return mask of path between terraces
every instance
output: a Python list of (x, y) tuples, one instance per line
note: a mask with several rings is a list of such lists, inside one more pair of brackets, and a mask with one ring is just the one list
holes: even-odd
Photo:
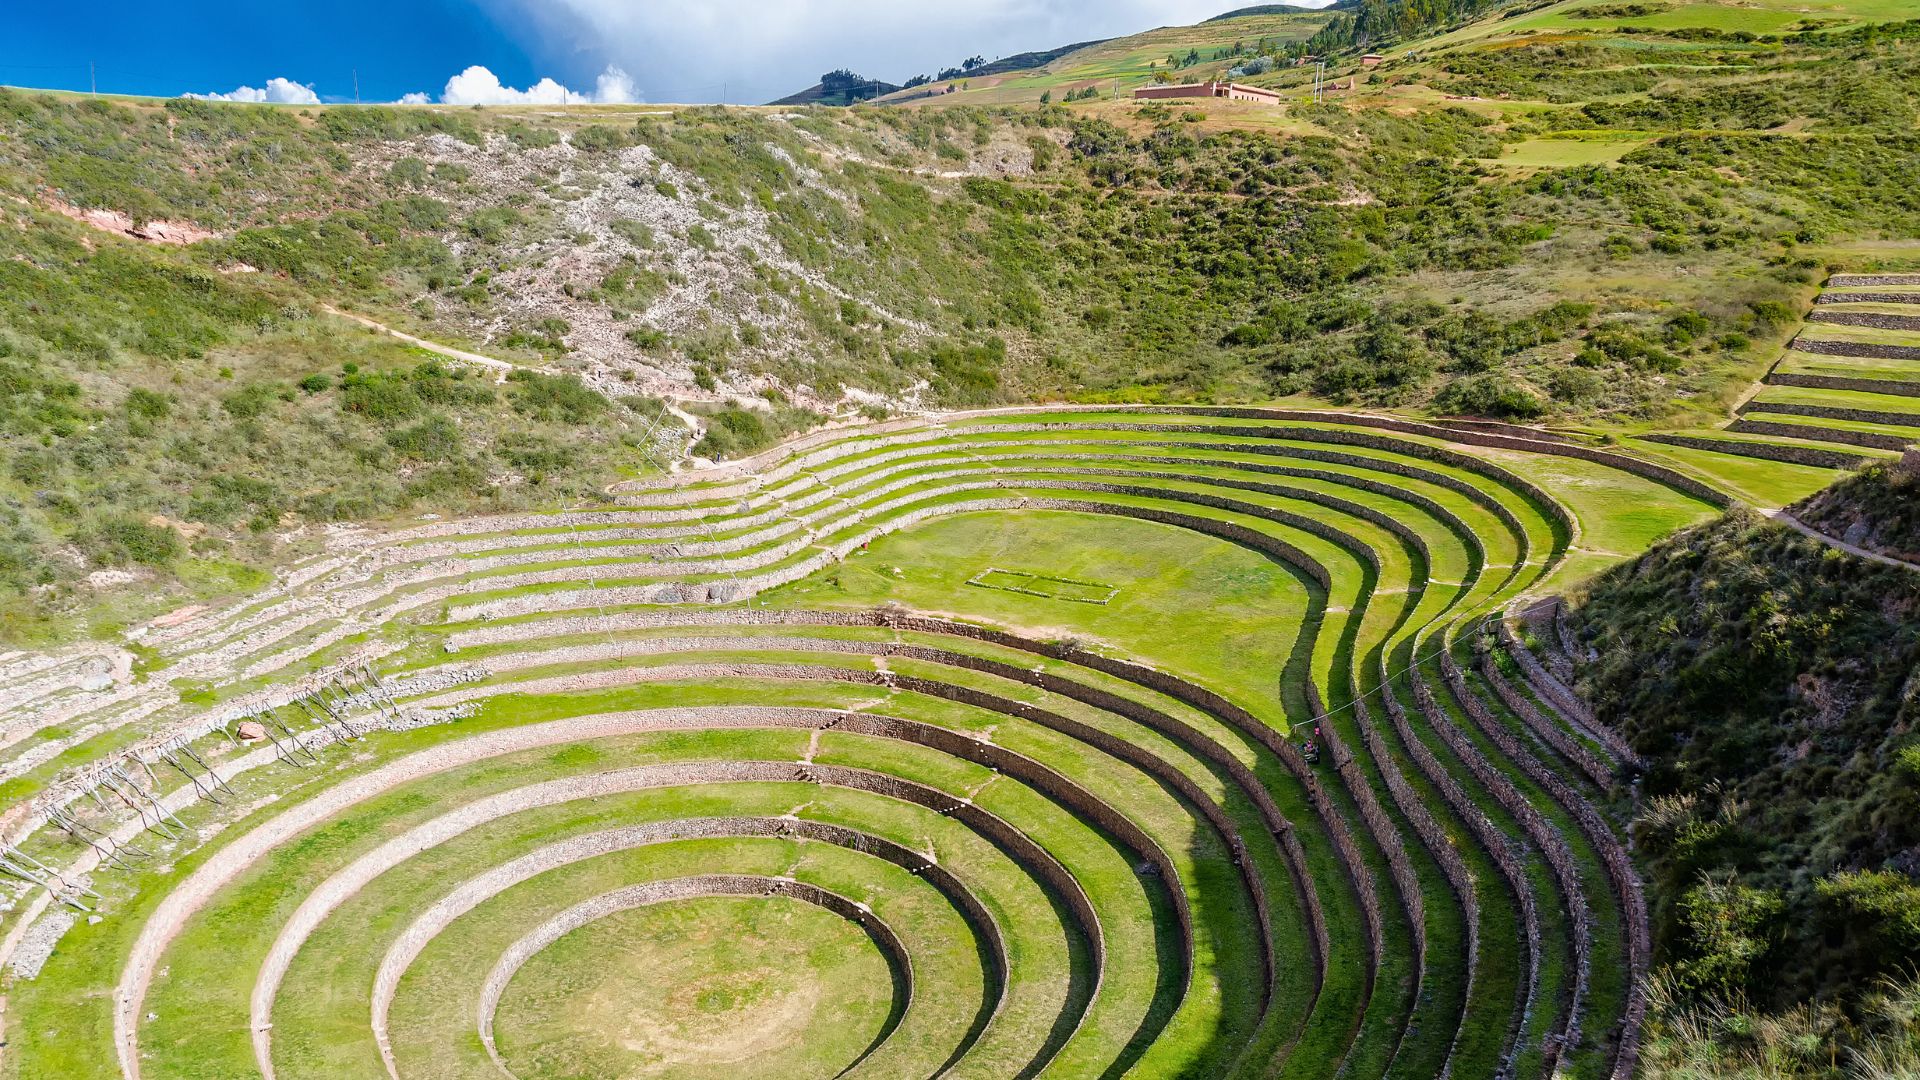
[(1873, 562), (1901, 568), (1920, 573), (1920, 565), (1854, 545), (1825, 533), (1807, 524), (1786, 510), (1762, 510), (1767, 517), (1786, 525), (1807, 536), (1844, 552)]
[[(322, 305), (323, 309), (330, 313), (419, 347), (456, 360), (481, 366), (501, 373), (502, 377), (515, 370), (526, 370), (549, 374), (561, 374), (558, 369), (542, 366), (520, 364), (456, 348), (407, 333), (368, 317), (339, 309), (330, 305)], [(669, 396), (661, 396), (667, 411), (690, 430), (697, 433), (704, 431), (704, 426), (697, 417), (685, 411)]]

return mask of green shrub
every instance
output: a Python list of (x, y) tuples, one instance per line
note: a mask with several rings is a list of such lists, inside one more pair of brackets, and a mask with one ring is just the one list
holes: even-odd
[(93, 564), (104, 566), (122, 566), (133, 564), (162, 568), (184, 554), (184, 547), (178, 533), (168, 526), (149, 523), (132, 517), (120, 516), (106, 519), (78, 534), (75, 539), (80, 549)]
[(339, 405), (344, 411), (383, 423), (413, 418), (423, 410), (421, 400), (403, 374), (356, 372), (345, 376), (341, 381), (342, 391)]
[(263, 415), (271, 408), (276, 396), (276, 389), (267, 383), (252, 383), (222, 398), (222, 408), (236, 419), (251, 419)]
[(707, 418), (707, 430), (693, 449), (694, 454), (716, 460), (748, 454), (772, 446), (778, 438), (773, 429), (757, 410), (730, 406)]
[(602, 416), (612, 404), (601, 394), (585, 385), (578, 377), (570, 374), (548, 374), (519, 369), (509, 375), (511, 403), (520, 414), (543, 421), (579, 425), (588, 423)]
[(603, 125), (590, 125), (574, 131), (570, 140), (575, 148), (586, 153), (611, 153), (632, 145), (632, 139), (628, 131)]
[(129, 416), (145, 419), (163, 419), (171, 413), (171, 401), (166, 395), (143, 388), (136, 387), (130, 390), (124, 403), (124, 407)]
[(1538, 418), (1546, 412), (1548, 406), (1537, 394), (1507, 377), (1489, 373), (1450, 383), (1435, 397), (1434, 406), (1443, 412), (1508, 420), (1526, 420)]
[(472, 237), (488, 244), (500, 244), (507, 240), (515, 231), (526, 223), (525, 215), (510, 207), (490, 207), (476, 211), (468, 216), (461, 227)]
[(631, 219), (622, 218), (612, 222), (609, 227), (613, 232), (635, 246), (644, 249), (651, 249), (655, 242), (653, 229), (646, 223)]
[(459, 430), (450, 419), (434, 413), (415, 424), (389, 433), (387, 443), (404, 458), (416, 461), (444, 461), (455, 457), (461, 452), (462, 440)]

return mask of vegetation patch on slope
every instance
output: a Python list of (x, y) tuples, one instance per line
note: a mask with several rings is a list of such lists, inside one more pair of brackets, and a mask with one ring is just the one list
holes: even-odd
[(1920, 959), (1920, 883), (1920, 740), (1920, 574), (1847, 556), (1781, 525), (1739, 512), (1680, 535), (1591, 583), (1575, 614), (1576, 633), (1591, 650), (1579, 681), (1601, 718), (1620, 727), (1647, 763), (1635, 833), (1656, 889), (1655, 926), (1683, 992), (1705, 996), (1743, 994), (1766, 1006), (1860, 992), (1878, 975), (1903, 972)]

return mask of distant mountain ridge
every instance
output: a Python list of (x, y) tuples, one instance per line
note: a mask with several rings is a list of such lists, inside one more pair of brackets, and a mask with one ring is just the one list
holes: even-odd
[(1114, 39), (1103, 38), (1083, 41), (1048, 50), (1026, 52), (1002, 58), (964, 73), (966, 78), (981, 77), (1040, 67), (1072, 52), (1104, 43)]
[[(937, 77), (917, 76), (901, 85), (855, 78), (855, 85), (863, 92), (849, 93), (834, 85), (830, 77), (823, 77), (822, 83), (768, 104), (785, 106), (819, 104), (843, 106), (931, 83), (946, 83), (1040, 69), (1069, 54), (1121, 39), (1109, 37), (1082, 41), (1049, 49), (1024, 52), (1004, 57), (969, 68), (957, 67), (943, 70)], [(1205, 25), (1242, 18), (1278, 15), (1308, 15), (1334, 11), (1351, 11), (1362, 7), (1362, 0), (1338, 0), (1319, 8), (1292, 4), (1264, 4), (1239, 8), (1212, 17), (1194, 25)], [(913, 100), (932, 95), (928, 92), (896, 100)], [(867, 87), (881, 87), (878, 93), (864, 92)], [(833, 75), (851, 74), (843, 71)]]
[(1310, 7), (1288, 4), (1269, 4), (1255, 5), (1232, 10), (1203, 21), (1208, 23), (1225, 21), (1238, 18), (1266, 15), (1305, 14), (1331, 10), (1344, 10), (1357, 6), (1352, 0), (1336, 0), (1336, 2), (1322, 7)]
[(868, 79), (846, 69), (840, 69), (823, 75), (820, 82), (804, 90), (768, 103), (775, 106), (791, 106), (814, 105), (847, 106), (857, 102), (897, 92), (904, 87), (880, 80)]
[[(855, 102), (898, 92), (918, 84), (897, 85), (878, 80), (855, 79), (851, 86), (854, 92), (848, 94), (847, 87), (831, 85), (831, 76), (852, 73), (843, 71), (832, 73), (815, 86), (769, 103), (770, 105), (789, 106), (820, 104), (845, 106)], [(1025, 52), (1001, 58), (964, 71), (960, 78), (984, 77), (1040, 67), (1077, 50), (1101, 44), (1112, 39), (1102, 38), (1078, 42), (1051, 49)], [(879, 87), (878, 93), (864, 92), (867, 87)], [(926, 82), (938, 82), (942, 79), (925, 79)]]

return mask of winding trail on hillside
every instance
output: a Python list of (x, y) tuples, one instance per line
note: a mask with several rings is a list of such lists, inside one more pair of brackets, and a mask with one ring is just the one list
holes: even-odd
[(1846, 553), (1872, 562), (1920, 573), (1920, 565), (1855, 545), (1825, 533), (1806, 523), (1785, 509), (1761, 511), (1766, 517), (1787, 526), (1804, 535)]
[(346, 311), (324, 303), (321, 308), (329, 313), (427, 350), (467, 363), (478, 365), (504, 374), (521, 369), (552, 374), (556, 369), (531, 365), (524, 365), (452, 347), (412, 335), (365, 316)]
[[(498, 373), (501, 381), (514, 371), (523, 370), (552, 375), (569, 374), (561, 370), (548, 366), (521, 364), (456, 348), (410, 334), (366, 316), (346, 311), (324, 303), (323, 310), (377, 332), (391, 336), (414, 346), (466, 363), (473, 364)], [(697, 436), (706, 429), (699, 418), (684, 410), (676, 401), (673, 395), (661, 394), (660, 398), (667, 412)]]

